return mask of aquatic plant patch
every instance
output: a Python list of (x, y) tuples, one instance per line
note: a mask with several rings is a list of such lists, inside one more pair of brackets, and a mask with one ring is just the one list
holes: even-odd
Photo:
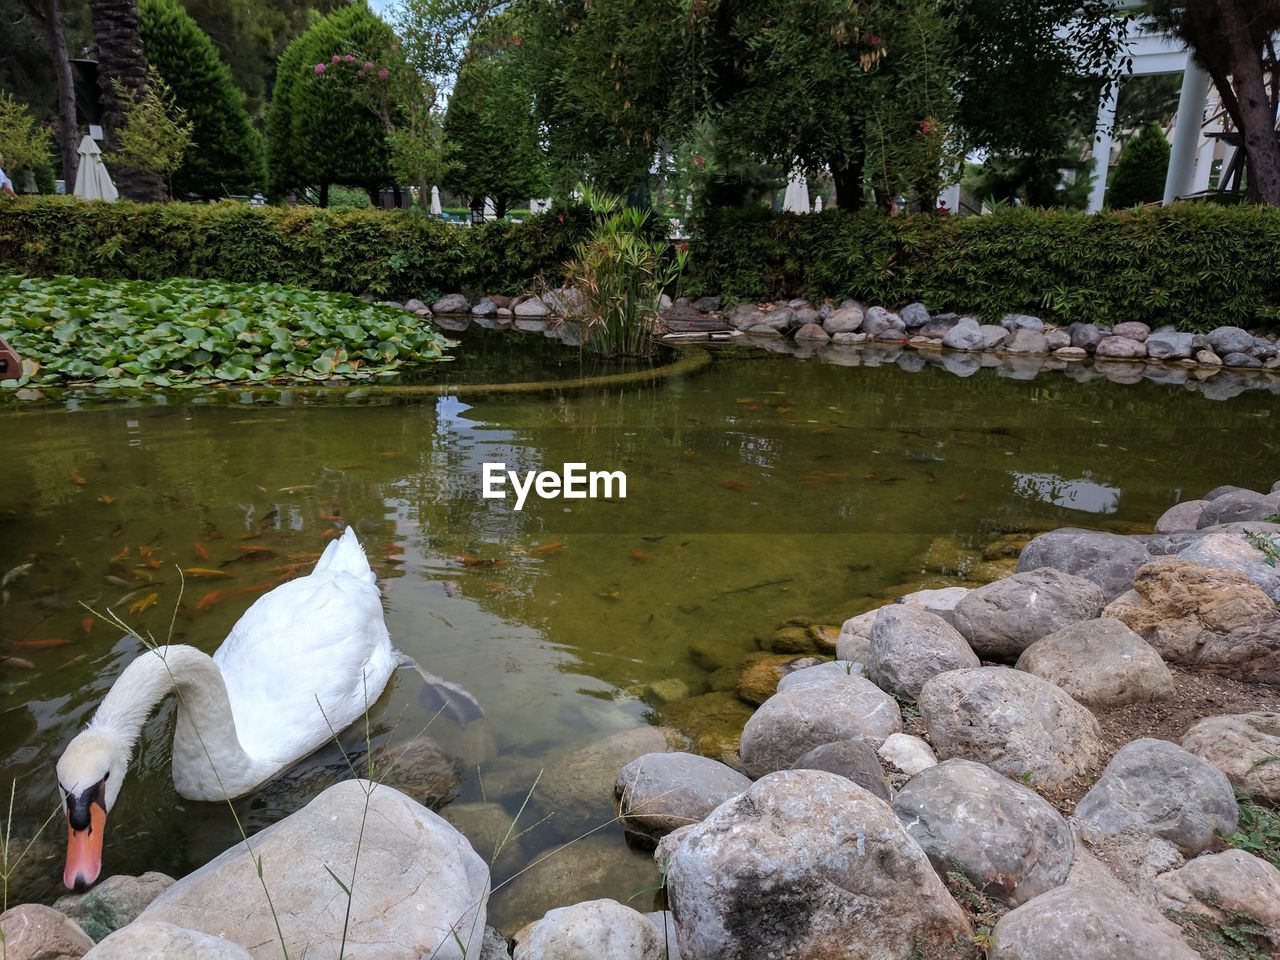
[(48, 279), (0, 276), (0, 334), (24, 359), (22, 378), (0, 382), (0, 386), (39, 385), (103, 382), (116, 386), (191, 386), (215, 383), (362, 380), (393, 374), (414, 365), (442, 360), (450, 342), (426, 322), (395, 308), (367, 304), (350, 294), (324, 293), (271, 284), (230, 283), (176, 279), (159, 282), (94, 280), (61, 276)]

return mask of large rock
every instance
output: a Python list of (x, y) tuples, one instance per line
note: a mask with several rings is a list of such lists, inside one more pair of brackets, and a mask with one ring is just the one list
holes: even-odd
[(1275, 953), (1280, 946), (1280, 871), (1270, 863), (1241, 850), (1232, 849), (1219, 853), (1201, 855), (1178, 869), (1161, 874), (1155, 881), (1162, 909), (1203, 916), (1219, 925), (1237, 921), (1239, 915), (1244, 915), (1263, 927)]
[(741, 773), (713, 759), (688, 753), (649, 753), (632, 761), (621, 770), (614, 785), (614, 794), (620, 805), (622, 823), (626, 831), (643, 839), (654, 841), (680, 826), (701, 821), (719, 804), (747, 789), (752, 782)]
[[(250, 960), (252, 954), (241, 945), (226, 938), (160, 921), (141, 920), (115, 931), (85, 955), (90, 960), (174, 960), (181, 957), (187, 960)], [(279, 942), (275, 941), (276, 955), (279, 955)]]
[(980, 350), (984, 348), (984, 339), (979, 325), (975, 319), (970, 317), (963, 317), (955, 325), (945, 332), (942, 338), (942, 344), (945, 348), (967, 351)]
[[(396, 790), (353, 779), (328, 788), (298, 812), (258, 833), (252, 840), (252, 855), (241, 842), (167, 889), (142, 914), (140, 920), (161, 921), (231, 940), (245, 947), (255, 958), (279, 957), (282, 936), (289, 956), (334, 955), (345, 938), (346, 958), (415, 958), (428, 955), (455, 960), (479, 954), (489, 890), (489, 869), (462, 834), (437, 815)], [(348, 923), (346, 899), (333, 874), (351, 885), (353, 897)], [(271, 892), (273, 911), (262, 894), (263, 882)], [(350, 883), (357, 854), (359, 871)]]
[(94, 946), (92, 939), (72, 920), (60, 912), (44, 905), (24, 904), (12, 908), (0, 915), (0, 952), (6, 960), (79, 960)]
[(900, 316), (882, 307), (872, 306), (865, 311), (861, 329), (872, 337), (874, 337), (887, 330), (894, 329), (902, 331), (906, 329), (905, 323)]
[(915, 302), (908, 304), (898, 312), (908, 330), (915, 330), (925, 326), (931, 321), (930, 313), (923, 303)]
[(930, 741), (941, 759), (959, 757), (984, 763), (1012, 779), (1039, 787), (1056, 788), (1098, 768), (1106, 755), (1095, 716), (1054, 685), (1028, 674), (1004, 667), (985, 667), (946, 672), (925, 683), (918, 702)]
[(854, 737), (864, 737), (877, 743), (902, 729), (901, 713), (896, 702), (867, 679), (853, 675), (825, 683), (798, 687), (777, 693), (763, 704), (745, 725), (740, 742), (740, 754), (748, 774), (753, 778), (788, 768), (803, 755), (817, 746)]
[(852, 676), (864, 676), (862, 664), (854, 662), (836, 660), (838, 661), (827, 661), (814, 665), (805, 667), (786, 674), (778, 681), (776, 691), (782, 691), (795, 687), (819, 684)]
[(599, 899), (552, 910), (530, 927), (515, 950), (514, 960), (665, 960), (665, 948), (656, 927), (645, 915), (612, 899)]
[(915, 700), (925, 682), (934, 676), (948, 670), (980, 666), (980, 661), (963, 637), (943, 619), (927, 611), (903, 604), (894, 604), (880, 608), (872, 628), (866, 667), (868, 678), (883, 690), (908, 700)]
[(432, 314), (463, 314), (468, 313), (470, 306), (468, 299), (461, 294), (450, 294), (439, 298), (431, 307)]
[(1008, 341), (1011, 335), (1009, 330), (1001, 326), (985, 324), (978, 327), (983, 339), (982, 349), (990, 350), (998, 347)]
[(1041, 332), (1027, 328), (1018, 328), (1013, 330), (1011, 334), (1000, 348), (1006, 352), (1016, 354), (1046, 354), (1050, 352), (1046, 336)]
[(992, 931), (992, 944), (987, 951), (988, 960), (1160, 960), (1198, 960), (1199, 955), (1181, 940), (1176, 928), (1158, 913), (1135, 898), (1119, 895), (1111, 888), (1093, 888), (1083, 883), (1070, 883), (1045, 893), (1003, 916)]
[(822, 958), (826, 960), (907, 960), (919, 948), (971, 934), (969, 922), (921, 852), (886, 804), (844, 778), (827, 772), (804, 770), (773, 773), (684, 833), (667, 862), (669, 898), (683, 954), (701, 960), (745, 960), (749, 958)]
[(1161, 657), (1149, 644), (1118, 620), (1105, 617), (1069, 625), (1032, 644), (1019, 657), (1016, 667), (1057, 685), (1081, 703), (1097, 706), (1153, 701), (1167, 699), (1175, 693), (1173, 677)]
[(1144, 343), (1121, 336), (1111, 336), (1103, 338), (1096, 348), (1096, 354), (1099, 358), (1122, 359), (1140, 359), (1146, 356), (1147, 349)]
[(1018, 559), (1017, 572), (1025, 572), (1043, 567), (1052, 567), (1064, 572), (1091, 580), (1102, 588), (1108, 600), (1116, 597), (1130, 588), (1134, 574), (1151, 559), (1142, 543), (1120, 535), (1068, 527), (1055, 530), (1036, 537), (1023, 550)]
[(534, 793), (534, 799), (543, 812), (572, 823), (582, 823), (609, 810), (617, 771), (636, 758), (652, 753), (662, 753), (678, 745), (678, 739), (660, 728), (644, 726), (612, 734), (550, 758)]
[(1146, 340), (1147, 355), (1155, 359), (1168, 360), (1187, 359), (1192, 358), (1194, 351), (1194, 335), (1189, 333), (1182, 333), (1166, 331), (1157, 331), (1149, 336)]
[(1280, 512), (1280, 494), (1263, 494), (1248, 490), (1238, 490), (1213, 498), (1206, 506), (1197, 523), (1198, 529), (1227, 523), (1263, 520), (1270, 516)]
[(1074, 813), (1086, 837), (1115, 834), (1131, 827), (1171, 842), (1184, 856), (1192, 856), (1211, 847), (1217, 834), (1227, 835), (1235, 831), (1239, 812), (1232, 789), (1225, 775), (1203, 759), (1166, 740), (1142, 739), (1125, 744), (1113, 757), (1097, 782), (1081, 800)]
[(1280, 753), (1280, 713), (1270, 712), (1252, 713), (1209, 717), (1193, 725), (1182, 737), (1183, 748), (1207, 761), (1225, 774), (1230, 781), (1255, 795), (1273, 802), (1280, 802), (1280, 763), (1274, 760)]
[(1018, 314), (1006, 314), (1002, 319), (1000, 325), (1010, 331), (1027, 330), (1043, 334), (1045, 328), (1043, 321), (1039, 318), (1033, 316)]
[(518, 302), (514, 308), (515, 317), (534, 318), (544, 318), (551, 315), (551, 309), (541, 298), (534, 296)]
[(822, 324), (823, 329), (829, 334), (857, 332), (863, 323), (863, 311), (857, 305), (836, 310), (826, 317)]
[(1091, 353), (1095, 351), (1099, 343), (1104, 339), (1105, 335), (1095, 324), (1074, 323), (1069, 326), (1067, 331), (1071, 337), (1071, 343), (1073, 347), (1084, 349)]
[(1243, 538), (1223, 533), (1208, 533), (1176, 554), (1181, 558), (1204, 566), (1237, 571), (1253, 581), (1274, 601), (1280, 601), (1280, 567), (1273, 566), (1265, 554)]
[(902, 733), (894, 733), (878, 748), (877, 753), (885, 768), (891, 773), (908, 778), (937, 764), (937, 759), (931, 747), (920, 738)]
[(1097, 618), (1105, 603), (1104, 593), (1094, 582), (1050, 567), (1042, 567), (1011, 575), (973, 590), (957, 604), (953, 616), (956, 628), (977, 654), (989, 658), (1015, 658), (1035, 642), (1064, 627), (1077, 622)]
[(140, 876), (114, 875), (99, 883), (85, 893), (64, 895), (55, 902), (54, 907), (74, 920), (96, 942), (133, 921), (157, 896), (174, 883), (173, 878), (158, 872), (147, 872)]
[(884, 801), (890, 800), (890, 791), (875, 748), (862, 738), (853, 738), (821, 745), (807, 752), (794, 763), (792, 769), (823, 770), (845, 777)]
[(908, 832), (928, 856), (941, 877), (954, 870), (964, 875), (984, 894), (1014, 907), (1066, 881), (1073, 860), (1073, 838), (1067, 822), (1050, 804), (1033, 791), (1012, 781), (981, 764), (955, 758), (922, 771), (899, 790), (891, 805)]
[(1247, 353), (1254, 345), (1254, 337), (1242, 328), (1234, 326), (1225, 326), (1214, 329), (1207, 336), (1209, 345), (1220, 357), (1232, 353)]
[(1209, 501), (1205, 500), (1192, 500), (1179, 503), (1168, 509), (1156, 522), (1155, 531), (1162, 534), (1195, 530), (1200, 516)]
[(1165, 661), (1237, 678), (1262, 682), (1280, 681), (1280, 619), (1274, 602), (1246, 576), (1235, 571), (1207, 567), (1176, 557), (1158, 557), (1141, 569), (1135, 580), (1133, 592), (1117, 599), (1106, 608), (1106, 615), (1122, 621), (1152, 645)]
[(798, 329), (794, 335), (796, 340), (804, 340), (816, 342), (825, 342), (831, 339), (829, 335), (820, 324), (811, 322), (803, 325)]
[(871, 633), (879, 609), (874, 609), (849, 618), (843, 623), (837, 638), (837, 656), (840, 661), (865, 663), (869, 653)]

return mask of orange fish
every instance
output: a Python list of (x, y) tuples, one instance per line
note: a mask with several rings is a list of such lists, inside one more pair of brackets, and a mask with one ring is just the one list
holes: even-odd
[(97, 499), (101, 504), (108, 505), (114, 503), (114, 497), (108, 494), (100, 494)]
[(748, 483), (736, 480), (730, 479), (721, 481), (722, 485), (727, 489), (733, 490), (748, 489), (751, 485)]
[(216, 539), (220, 539), (222, 535), (219, 530), (215, 527), (210, 526), (210, 527), (206, 532), (204, 536), (205, 541), (208, 542)]
[(610, 585), (606, 587), (597, 593), (597, 596), (615, 601), (617, 601), (621, 599), (620, 593), (617, 588)]
[(279, 584), (281, 580), (277, 579), (243, 588), (235, 592), (235, 595), (241, 595), (264, 592)]
[(194, 542), (193, 545), (196, 556), (201, 560), (209, 560), (209, 553), (207, 549), (198, 542)]
[(502, 559), (488, 558), (480, 558), (469, 555), (464, 555), (451, 558), (467, 567), (479, 567), (484, 568), (505, 566), (506, 561)]
[(80, 623), (81, 631), (87, 636), (91, 633), (95, 625), (95, 620), (90, 616), (85, 616)]
[(740, 398), (735, 401), (737, 404), (744, 405), (752, 404), (756, 402), (753, 398)]
[(126, 544), (121, 550), (111, 557), (109, 561), (112, 565), (122, 564), (130, 555), (130, 547)]
[(194, 606), (194, 611), (202, 611), (219, 602), (222, 598), (223, 594), (221, 590), (212, 590), (204, 595)]
[(19, 649), (30, 650), (47, 649), (70, 645), (71, 641), (65, 638), (47, 638), (45, 639), (33, 639), (17, 641), (11, 644), (12, 648)]
[(183, 570), (184, 574), (189, 577), (196, 578), (231, 578), (232, 574), (219, 570), (209, 568), (195, 567), (188, 567)]
[(630, 548), (628, 552), (633, 559), (643, 562), (653, 562), (656, 558), (652, 555), (644, 551), (637, 548)]
[(566, 546), (566, 542), (561, 540), (544, 544), (534, 548), (532, 552), (536, 554), (551, 554), (561, 549)]
[(747, 412), (754, 413), (759, 411), (759, 407), (753, 404), (746, 407)]
[(403, 452), (391, 450), (389, 451), (383, 451), (376, 454), (378, 459), (387, 460), (395, 459), (403, 456)]
[(67, 479), (72, 483), (81, 486), (85, 485), (87, 481), (85, 477), (77, 473), (73, 473)]
[(953, 497), (953, 501), (958, 503), (965, 502), (968, 498), (968, 493), (962, 493)]
[(158, 602), (158, 593), (152, 592), (142, 599), (137, 601), (130, 605), (129, 610), (130, 614), (139, 614), (144, 612)]

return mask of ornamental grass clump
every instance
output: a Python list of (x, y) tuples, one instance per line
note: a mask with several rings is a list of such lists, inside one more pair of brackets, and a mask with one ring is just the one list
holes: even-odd
[(677, 283), (688, 261), (688, 251), (682, 247), (670, 253), (667, 241), (656, 235), (650, 223), (651, 212), (623, 206), (619, 197), (595, 193), (583, 186), (580, 192), (597, 218), (586, 239), (576, 246), (576, 258), (569, 266), (569, 282), (579, 291), (583, 349), (604, 356), (645, 357), (651, 355), (663, 291)]

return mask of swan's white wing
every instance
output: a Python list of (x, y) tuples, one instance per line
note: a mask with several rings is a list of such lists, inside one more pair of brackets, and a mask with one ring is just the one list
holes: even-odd
[(350, 725), (382, 692), (396, 664), (385, 623), (380, 595), (361, 550), (358, 558), (365, 571), (351, 570), (353, 564), (324, 563), (332, 551), (355, 534), (349, 533), (331, 546), (312, 575), (281, 585), (255, 602), (236, 624), (214, 657), (224, 678), (242, 746), (253, 756), (290, 760), (304, 755), (330, 739), (333, 733)]

